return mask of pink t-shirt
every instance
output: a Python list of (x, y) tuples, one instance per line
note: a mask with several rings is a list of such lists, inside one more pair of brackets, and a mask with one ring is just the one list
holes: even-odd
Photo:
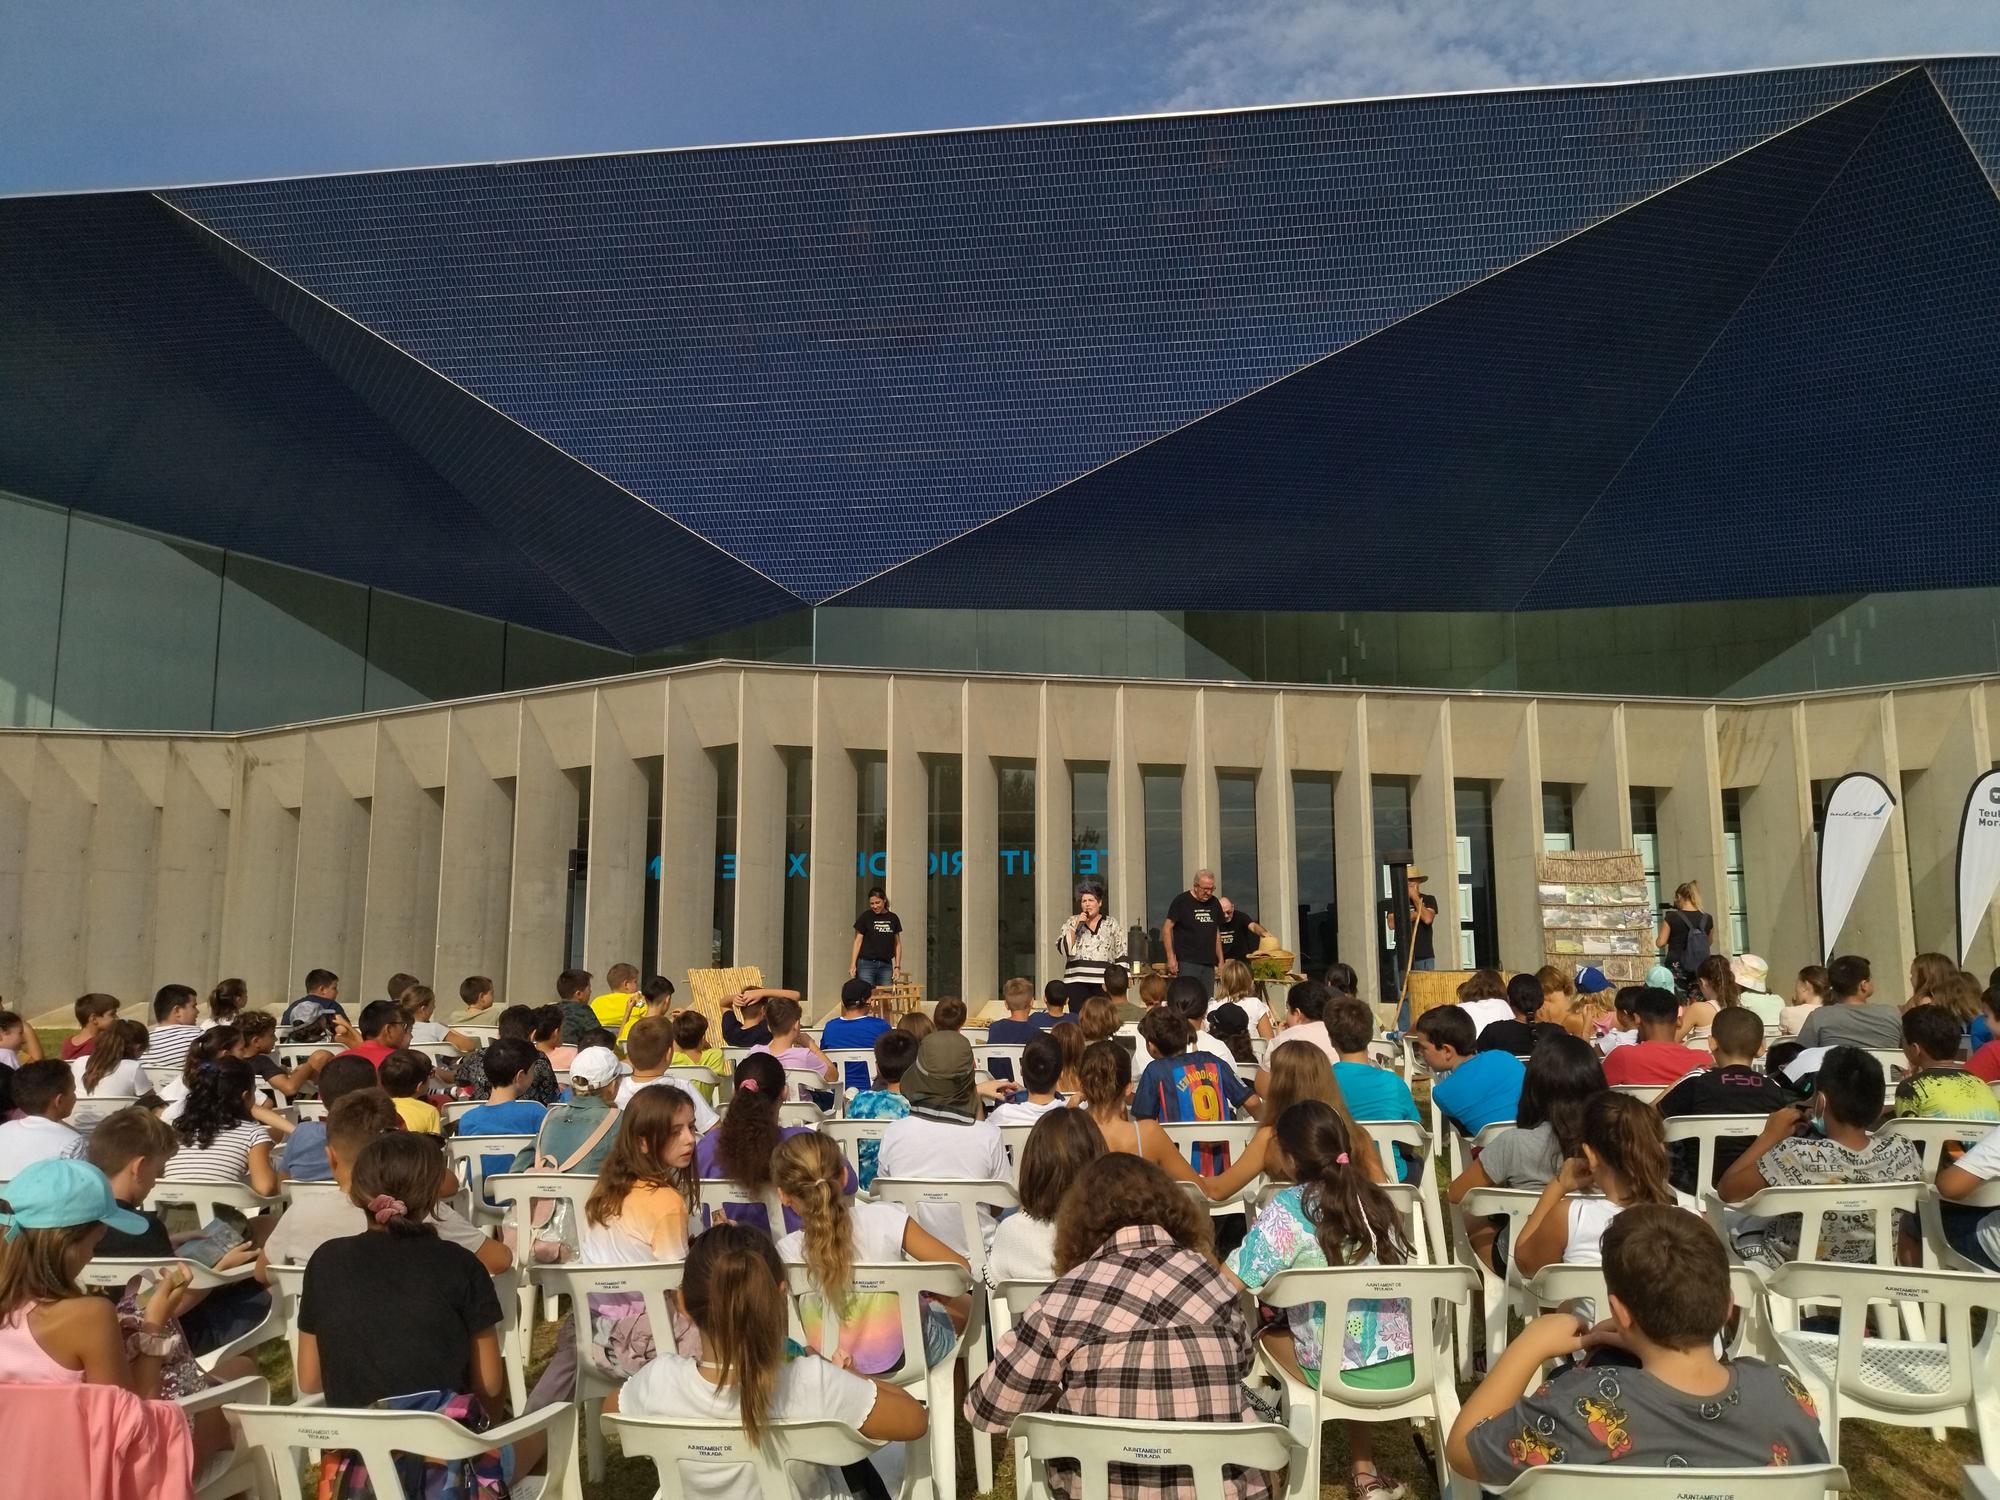
[(1704, 1071), (1714, 1064), (1710, 1053), (1663, 1041), (1640, 1041), (1616, 1048), (1606, 1056), (1603, 1065), (1606, 1081), (1610, 1084), (1665, 1085), (1674, 1083), (1692, 1072)]

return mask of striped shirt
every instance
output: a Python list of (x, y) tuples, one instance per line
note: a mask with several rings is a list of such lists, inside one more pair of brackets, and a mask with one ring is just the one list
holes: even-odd
[[(1121, 1228), (1089, 1259), (1056, 1281), (1001, 1340), (993, 1363), (967, 1393), (965, 1416), (979, 1430), (1004, 1434), (1015, 1415), (1043, 1411), (1128, 1420), (1230, 1423), (1259, 1420), (1245, 1408), (1241, 1384), (1252, 1363), (1252, 1335), (1229, 1279), (1202, 1255), (1178, 1246), (1160, 1226), (1144, 1225)], [(1194, 1484), (1160, 1469), (1114, 1463), (1109, 1469), (1109, 1500), (1195, 1500)], [(1224, 1491), (1227, 1500), (1265, 1500), (1275, 1494), (1272, 1476), (1254, 1470), (1226, 1469)], [(1050, 1463), (1050, 1491), (1057, 1500), (1076, 1500), (1079, 1478), (1075, 1464)]]
[(187, 1054), (195, 1040), (201, 1036), (202, 1028), (191, 1025), (162, 1024), (151, 1029), (148, 1046), (139, 1061), (151, 1079), (162, 1081), (180, 1078), (184, 1072)]
[(252, 1150), (261, 1143), (268, 1144), (270, 1137), (264, 1126), (254, 1121), (243, 1121), (220, 1132), (207, 1148), (184, 1141), (171, 1158), (165, 1175), (170, 1182), (245, 1183), (248, 1179), (248, 1163)]
[(1101, 987), (1105, 971), (1113, 963), (1123, 958), (1127, 952), (1125, 930), (1108, 915), (1101, 915), (1095, 933), (1079, 917), (1073, 917), (1059, 936), (1056, 945), (1065, 960), (1064, 983), (1069, 984), (1093, 984)]

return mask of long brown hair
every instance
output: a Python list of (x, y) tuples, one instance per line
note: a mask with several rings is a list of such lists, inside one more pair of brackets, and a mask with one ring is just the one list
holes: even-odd
[(742, 1430), (753, 1441), (760, 1441), (783, 1360), (787, 1323), (784, 1272), (770, 1237), (762, 1231), (721, 1220), (692, 1241), (685, 1265), (681, 1295), (724, 1384), (736, 1386)]
[(773, 1158), (773, 1181), (795, 1208), (801, 1221), (804, 1261), (833, 1319), (845, 1318), (851, 1294), (855, 1256), (855, 1231), (844, 1194), (845, 1162), (840, 1150), (830, 1138), (809, 1131), (782, 1140)]
[(1113, 1040), (1090, 1042), (1077, 1066), (1077, 1074), (1085, 1105), (1093, 1114), (1124, 1113), (1126, 1090), (1131, 1080), (1131, 1060), (1123, 1047)]
[(1022, 1211), (1030, 1217), (1051, 1224), (1057, 1216), (1062, 1198), (1084, 1167), (1104, 1154), (1107, 1148), (1101, 1130), (1088, 1110), (1058, 1108), (1045, 1113), (1033, 1126), (1020, 1153), (1017, 1190)]
[(1059, 1088), (1063, 1077), (1076, 1080), (1081, 1060), (1088, 1043), (1080, 1026), (1072, 1020), (1063, 1020), (1047, 1028), (1046, 1034), (1052, 1037), (1062, 1049), (1062, 1071), (1058, 1081)]
[(1108, 1153), (1086, 1166), (1064, 1195), (1056, 1220), (1054, 1268), (1059, 1277), (1095, 1255), (1122, 1228), (1143, 1225), (1158, 1226), (1183, 1248), (1213, 1259), (1213, 1238), (1209, 1214), (1158, 1167), (1131, 1153)]
[(1930, 1001), (1951, 1012), (1963, 1028), (1979, 1015), (1982, 1003), (1982, 992), (1975, 976), (1967, 972), (1954, 969), (1952, 973), (1936, 982), (1930, 990)]
[(640, 1182), (666, 1186), (679, 1193), (691, 1214), (698, 1205), (699, 1183), (692, 1161), (681, 1169), (666, 1166), (666, 1154), (674, 1132), (684, 1122), (691, 1126), (695, 1107), (689, 1094), (672, 1084), (652, 1084), (637, 1090), (625, 1108), (612, 1145), (599, 1169), (595, 1185), (585, 1204), (585, 1217), (590, 1224), (603, 1226), (621, 1215), (627, 1197)]
[(1305, 1041), (1280, 1041), (1268, 1054), (1269, 1086), (1265, 1096), (1264, 1121), (1274, 1122), (1292, 1105), (1309, 1100), (1324, 1104), (1338, 1116), (1349, 1138), (1367, 1154), (1363, 1167), (1373, 1177), (1381, 1176), (1380, 1161), (1370, 1137), (1352, 1116), (1320, 1048)]
[(1651, 1105), (1629, 1095), (1610, 1090), (1590, 1097), (1583, 1110), (1582, 1139), (1617, 1176), (1628, 1194), (1620, 1208), (1642, 1203), (1673, 1205), (1677, 1200), (1669, 1182), (1666, 1146), (1661, 1118)]
[(1714, 991), (1716, 1005), (1722, 1008), (1733, 1008), (1741, 1005), (1741, 987), (1735, 978), (1729, 959), (1719, 954), (1712, 954), (1697, 967), (1696, 979), (1705, 983)]
[(1473, 1001), (1485, 999), (1505, 1000), (1507, 996), (1506, 979), (1497, 969), (1482, 968), (1475, 971), (1458, 989), (1457, 998), (1461, 1001)]
[(753, 1053), (741, 1058), (734, 1071), (735, 1089), (717, 1132), (716, 1162), (728, 1178), (746, 1190), (757, 1193), (770, 1184), (772, 1156), (782, 1136), (781, 1107), (786, 1091), (786, 1073), (781, 1063), (769, 1053)]
[(18, 1308), (85, 1295), (69, 1268), (75, 1248), (98, 1227), (94, 1223), (53, 1229), (17, 1229), (0, 1244), (0, 1319), (12, 1315)]
[(226, 978), (218, 982), (208, 999), (211, 1018), (218, 1023), (232, 1022), (248, 1005), (248, 990), (246, 981), (240, 978)]
[(1075, 1018), (1086, 1040), (1092, 1043), (1110, 1039), (1118, 1030), (1120, 1025), (1117, 1008), (1107, 996), (1097, 995), (1085, 1001)]
[(1275, 1139), (1301, 1189), (1301, 1204), (1330, 1265), (1346, 1265), (1370, 1253), (1383, 1265), (1400, 1264), (1408, 1258), (1408, 1247), (1401, 1230), (1401, 1215), (1393, 1201), (1370, 1179), (1365, 1163), (1373, 1153), (1332, 1108), (1318, 1100), (1305, 1100), (1291, 1106), (1275, 1119)]
[(1917, 954), (1912, 961), (1909, 1001), (1913, 1004), (1936, 999), (1938, 991), (1943, 983), (1959, 972), (1959, 965), (1942, 953), (1930, 951)]
[(123, 1062), (137, 1059), (147, 1050), (149, 1035), (147, 1028), (136, 1021), (117, 1019), (101, 1033), (94, 1045), (83, 1072), (84, 1093), (90, 1093)]

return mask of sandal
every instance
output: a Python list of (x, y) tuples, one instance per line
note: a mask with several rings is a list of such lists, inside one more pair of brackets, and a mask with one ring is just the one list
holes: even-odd
[(1354, 1500), (1404, 1500), (1408, 1492), (1406, 1486), (1377, 1472), (1360, 1473), (1356, 1472), (1350, 1477), (1350, 1492)]

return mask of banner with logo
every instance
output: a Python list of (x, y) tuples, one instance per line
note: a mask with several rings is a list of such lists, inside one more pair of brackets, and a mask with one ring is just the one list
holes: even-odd
[(2000, 771), (1989, 771), (1974, 781), (1967, 798), (1962, 819), (1957, 862), (1957, 921), (1959, 960), (1963, 964), (2000, 884)]
[(1829, 792), (1819, 844), (1819, 882), (1823, 960), (1832, 958), (1835, 942), (1848, 916), (1868, 866), (1879, 843), (1896, 801), (1886, 785), (1874, 775), (1856, 772), (1842, 777)]

